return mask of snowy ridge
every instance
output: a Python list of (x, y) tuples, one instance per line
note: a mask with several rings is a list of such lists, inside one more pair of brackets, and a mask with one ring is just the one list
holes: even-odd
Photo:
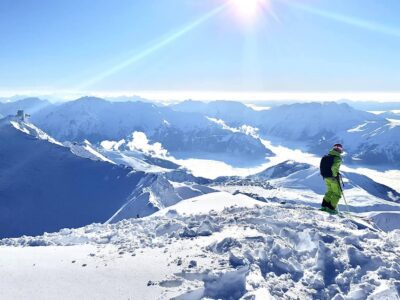
[[(105, 222), (114, 216), (113, 220), (147, 215), (185, 199), (214, 191), (213, 189), (200, 185), (202, 180), (188, 174), (183, 170), (178, 170), (170, 175), (171, 181), (181, 181), (180, 187), (175, 187), (163, 174), (148, 174), (124, 165), (118, 165), (95, 149), (89, 142), (61, 144), (31, 123), (19, 121), (12, 117), (0, 120), (0, 140), (7, 143), (0, 143), (0, 157), (6, 157), (6, 160), (0, 160), (0, 237), (19, 236), (25, 234), (35, 235), (58, 230), (64, 227), (78, 227), (95, 222)], [(151, 166), (151, 162), (173, 168), (177, 165), (167, 161), (143, 155), (142, 159), (153, 169), (162, 167)]]
[(103, 99), (92, 97), (85, 97), (69, 102), (40, 111), (32, 116), (32, 120), (42, 128), (61, 141), (82, 141), (86, 139), (94, 143), (100, 142), (104, 140), (114, 140), (118, 141), (129, 136), (135, 131), (144, 133), (152, 143), (160, 143), (168, 152), (197, 151), (211, 153), (225, 153), (245, 157), (263, 158), (271, 153), (264, 147), (260, 141), (242, 133), (225, 130), (220, 128), (201, 114), (195, 113), (186, 113), (175, 111), (167, 107), (160, 107), (153, 104), (141, 102), (110, 102)]
[[(76, 285), (72, 296), (97, 295), (110, 295), (111, 285), (104, 275), (120, 264), (121, 272), (125, 274), (131, 265), (135, 265), (135, 272), (142, 274), (142, 268), (147, 268), (144, 274), (133, 281), (120, 282), (119, 297), (130, 297), (128, 285), (140, 299), (168, 298), (185, 299), (283, 299), (344, 299), (396, 299), (400, 290), (400, 231), (393, 231), (389, 233), (375, 232), (350, 220), (331, 215), (304, 206), (268, 204), (254, 205), (255, 200), (240, 195), (241, 207), (235, 206), (235, 196), (218, 193), (187, 200), (147, 218), (126, 220), (113, 224), (94, 224), (72, 230), (66, 229), (56, 233), (35, 237), (23, 237), (16, 239), (2, 239), (0, 244), (4, 246), (56, 246), (62, 249), (57, 252), (72, 258), (64, 264), (58, 257), (53, 262), (60, 270), (48, 279), (49, 286), (59, 286), (64, 273), (74, 269), (74, 277), (69, 279)], [(22, 280), (35, 270), (36, 276), (46, 271), (40, 267), (43, 255), (31, 260), (12, 280)], [(88, 282), (82, 289), (81, 281), (88, 272), (103, 284), (88, 289)], [(48, 288), (47, 295), (63, 299), (71, 296), (70, 292)], [(18, 260), (21, 251), (7, 252), (8, 248), (0, 247), (0, 262), (4, 252)], [(208, 205), (219, 200), (226, 209), (215, 211)], [(29, 285), (18, 287), (20, 296), (31, 292)], [(31, 284), (38, 286), (34, 293), (43, 292), (35, 277), (31, 277)], [(13, 263), (3, 264), (5, 272), (13, 272)], [(0, 287), (13, 287), (6, 278), (0, 283)], [(37, 251), (46, 253), (48, 247), (39, 247)], [(17, 291), (7, 288), (6, 293), (13, 295)], [(157, 262), (143, 265), (142, 260)], [(29, 247), (23, 249), (22, 253), (31, 251)], [(32, 263), (39, 265), (33, 268)]]
[(169, 172), (171, 170), (179, 168), (180, 166), (168, 160), (167, 159), (167, 151), (163, 149), (161, 144), (159, 143), (150, 144), (145, 134), (141, 132), (133, 132), (130, 139), (123, 139), (119, 141), (110, 141), (108, 140), (102, 141), (97, 149), (97, 151), (109, 159), (116, 163), (134, 168), (132, 169), (153, 173)]
[(168, 180), (167, 177), (161, 174), (148, 174), (142, 178), (137, 187), (129, 197), (127, 202), (106, 222), (110, 223), (134, 217), (145, 217), (165, 208), (173, 205), (183, 200), (201, 195), (215, 192), (214, 189), (194, 183), (179, 183)]
[(382, 212), (376, 211), (378, 212), (372, 212), (365, 214), (367, 218), (373, 222), (377, 228), (386, 232), (392, 231), (396, 229), (400, 229), (399, 219), (400, 217), (400, 212), (398, 211), (380, 211)]
[(69, 148), (62, 145), (53, 139), (30, 123), (6, 119), (0, 120), (0, 140), (5, 142), (0, 143), (0, 157), (8, 158), (0, 160), (0, 237), (13, 236), (19, 236), (25, 234), (40, 234), (46, 231), (55, 231), (65, 227), (79, 227), (94, 222), (104, 222), (124, 203), (140, 179), (145, 175), (141, 172), (133, 172), (127, 168), (116, 166), (107, 162), (83, 158), (72, 153)]
[(22, 132), (32, 136), (39, 139), (44, 140), (57, 145), (62, 146), (62, 144), (37, 127), (31, 123), (27, 122), (24, 122), (15, 117), (8, 117), (1, 121), (5, 123), (9, 122), (13, 127)]
[[(91, 160), (108, 162), (112, 164), (116, 164), (114, 162), (103, 155), (97, 151), (89, 141), (85, 140), (83, 143), (78, 143), (64, 142), (63, 145), (71, 149), (71, 152), (78, 156), (91, 159)], [(142, 170), (137, 170), (140, 171)]]

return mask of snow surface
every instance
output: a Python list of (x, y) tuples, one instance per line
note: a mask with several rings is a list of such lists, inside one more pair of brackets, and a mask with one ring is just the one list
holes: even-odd
[(396, 119), (386, 119), (390, 122), (389, 127), (391, 129), (395, 128), (396, 127), (400, 126), (400, 120)]
[(140, 180), (145, 174), (141, 172), (133, 172), (127, 168), (116, 166), (107, 162), (83, 158), (72, 153), (70, 149), (60, 144), (32, 124), (5, 118), (0, 121), (0, 158), (7, 158), (0, 161), (0, 237), (17, 236), (24, 234), (41, 234), (46, 231), (55, 231), (65, 227), (79, 227), (94, 222), (104, 222), (123, 205)]
[(15, 128), (20, 131), (28, 135), (30, 135), (37, 138), (41, 140), (47, 141), (54, 144), (62, 146), (62, 144), (47, 134), (43, 131), (32, 124), (31, 123), (23, 122), (19, 121), (16, 117), (9, 117), (2, 120), (1, 123), (4, 124), (8, 122)]
[[(171, 162), (142, 154), (142, 159), (147, 161), (147, 165), (156, 164), (152, 169), (157, 168), (157, 164), (172, 168), (173, 172), (165, 178), (165, 174), (152, 174), (139, 171), (125, 165), (118, 165), (97, 150), (87, 141), (81, 143), (68, 143), (64, 146), (30, 123), (20, 121), (13, 117), (0, 120), (0, 158), (7, 158), (0, 160), (0, 237), (20, 236), (24, 234), (35, 235), (59, 230), (64, 227), (78, 227), (95, 222), (117, 221), (121, 219), (148, 215), (182, 200), (215, 191), (211, 188), (201, 185), (204, 180), (195, 178), (183, 170), (174, 170), (178, 167)], [(182, 186), (175, 188), (170, 181), (181, 182)]]
[(71, 152), (78, 156), (91, 159), (91, 160), (108, 162), (112, 164), (116, 163), (112, 161), (97, 151), (89, 141), (86, 140), (82, 143), (78, 143), (64, 142), (63, 145), (71, 149)]
[[(232, 196), (225, 193), (218, 193), (187, 200), (147, 218), (126, 220), (113, 224), (94, 224), (72, 230), (66, 229), (56, 233), (35, 237), (24, 237), (0, 240), (0, 264), (3, 276), (0, 282), (0, 297), (9, 299), (46, 298), (69, 299), (73, 298), (154, 299), (386, 299), (397, 299), (400, 291), (400, 230), (387, 233), (365, 226), (361, 222), (330, 215), (305, 206), (269, 203), (254, 206), (254, 200), (244, 196)], [(212, 210), (215, 201), (223, 202), (224, 210)], [(241, 206), (236, 206), (238, 198)]]
[(262, 106), (255, 104), (250, 103), (246, 103), (245, 105), (256, 111), (259, 111), (268, 110), (272, 108), (268, 106)]
[[(206, 214), (212, 210), (216, 212), (222, 211), (226, 208), (231, 206), (244, 207), (253, 207), (257, 205), (261, 206), (265, 204), (241, 194), (235, 195), (225, 192), (216, 192), (214, 193), (208, 194), (201, 196), (182, 201), (175, 205), (171, 209), (175, 212), (182, 215), (199, 214)], [(157, 216), (164, 215), (170, 213), (170, 210), (161, 210), (153, 215)]]

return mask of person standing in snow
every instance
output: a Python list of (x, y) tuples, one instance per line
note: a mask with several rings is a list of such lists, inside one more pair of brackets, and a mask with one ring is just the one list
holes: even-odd
[(343, 148), (341, 144), (335, 144), (329, 154), (324, 156), (321, 160), (320, 168), (321, 174), (324, 180), (327, 190), (324, 196), (323, 201), (321, 205), (321, 210), (326, 211), (330, 213), (336, 214), (338, 213), (337, 208), (338, 203), (342, 195), (342, 190), (340, 184), (340, 175), (339, 171), (342, 161), (341, 155), (343, 152)]

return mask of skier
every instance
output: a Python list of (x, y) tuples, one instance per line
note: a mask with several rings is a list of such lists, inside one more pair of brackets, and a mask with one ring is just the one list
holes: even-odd
[(327, 190), (324, 196), (323, 201), (321, 205), (321, 210), (334, 214), (338, 214), (337, 207), (338, 203), (342, 195), (342, 190), (340, 184), (340, 175), (339, 171), (342, 161), (341, 155), (343, 152), (343, 148), (341, 144), (335, 144), (329, 154), (324, 156), (321, 160), (320, 171), (326, 185)]

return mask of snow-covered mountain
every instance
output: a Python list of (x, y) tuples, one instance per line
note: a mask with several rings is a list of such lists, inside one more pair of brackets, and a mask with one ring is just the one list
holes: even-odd
[(206, 102), (188, 100), (169, 106), (174, 110), (189, 113), (199, 113), (205, 116), (223, 120), (227, 123), (232, 126), (239, 126), (245, 124), (251, 125), (252, 124), (258, 124), (261, 114), (251, 108), (240, 102), (232, 101), (221, 101), (223, 100), (216, 101)]
[[(393, 111), (388, 111), (381, 113), (377, 114), (381, 117), (385, 117), (383, 118), (389, 119), (400, 120), (400, 110), (397, 110)], [(400, 108), (400, 103), (399, 106)]]
[[(151, 176), (143, 172), (134, 170), (126, 166), (121, 166), (101, 155), (87, 144), (80, 147), (73, 145), (65, 146), (32, 124), (20, 120), (15, 117), (8, 117), (0, 120), (0, 237), (41, 234), (46, 231), (54, 231), (66, 227), (77, 227), (96, 222), (105, 222), (134, 200), (143, 207), (152, 207), (146, 211), (129, 209), (129, 213), (124, 212), (126, 217), (133, 217), (139, 214), (143, 216), (162, 208), (194, 195), (199, 195), (213, 191), (209, 188), (189, 187), (184, 184), (174, 187), (171, 181), (157, 177), (150, 180)], [(168, 198), (162, 201), (161, 188), (162, 184), (168, 192)], [(147, 193), (153, 197), (135, 197), (140, 190), (139, 195)]]
[(339, 142), (343, 143), (347, 151), (353, 158), (353, 163), (360, 163), (366, 165), (377, 165), (384, 164), (396, 168), (400, 167), (400, 123), (395, 113), (388, 115), (378, 115), (355, 109), (344, 103), (340, 104), (332, 102), (316, 103), (299, 103), (275, 106), (268, 110), (257, 111), (240, 103), (227, 101), (216, 101), (207, 103), (194, 101), (186, 101), (172, 106), (175, 110), (187, 112), (196, 112), (212, 118), (220, 119), (230, 126), (237, 127), (248, 125), (257, 128), (260, 135), (267, 138), (278, 139), (288, 144), (294, 142), (301, 143), (314, 153), (321, 154), (325, 152), (335, 143)]
[(151, 142), (160, 142), (164, 148), (173, 153), (182, 152), (190, 152), (194, 155), (201, 153), (227, 153), (234, 156), (259, 159), (272, 154), (258, 139), (240, 132), (233, 132), (221, 128), (201, 114), (195, 113), (184, 113), (175, 111), (167, 107), (161, 107), (150, 103), (138, 102), (109, 102), (102, 99), (90, 97), (85, 97), (75, 101), (67, 102), (32, 116), (32, 120), (41, 127), (59, 140), (82, 141), (86, 139), (92, 142), (100, 142), (104, 140), (113, 140), (117, 141), (128, 137), (135, 131), (144, 133)]
[(19, 236), (23, 234), (39, 234), (45, 231), (54, 231), (66, 227), (77, 227), (96, 222), (104, 222), (124, 204), (127, 198), (143, 176), (144, 172), (134, 172), (106, 162), (102, 162), (81, 158), (31, 124), (18, 121), (17, 119), (5, 118), (0, 121), (0, 215), (0, 236)]
[(340, 133), (366, 122), (382, 122), (384, 120), (378, 116), (370, 113), (356, 110), (345, 104), (339, 104), (331, 102), (325, 103), (306, 103), (278, 106), (263, 112), (264, 118), (263, 123), (258, 125), (262, 134), (275, 136), (297, 141), (313, 141), (340, 135)]
[(158, 153), (154, 153), (154, 157), (151, 153), (145, 153), (142, 151), (135, 149), (134, 145), (131, 146), (129, 141), (122, 140), (117, 142), (111, 141), (103, 141), (97, 146), (86, 140), (80, 143), (76, 142), (71, 142), (67, 141), (62, 144), (70, 148), (73, 153), (79, 156), (96, 160), (107, 161), (114, 164), (129, 167), (137, 171), (142, 171), (150, 173), (155, 173), (166, 172), (180, 168), (180, 166), (168, 160), (155, 156)]
[[(358, 218), (353, 220), (330, 215), (306, 206), (260, 202), (240, 194), (235, 196), (223, 192), (209, 194), (183, 201), (148, 218), (124, 220), (114, 224), (94, 224), (74, 230), (65, 229), (59, 232), (36, 237), (26, 237), (0, 240), (0, 262), (3, 274), (13, 274), (0, 280), (0, 295), (6, 299), (47, 297), (61, 299), (81, 298), (146, 299), (315, 299), (397, 299), (400, 292), (400, 231), (383, 232)], [(62, 288), (67, 283), (74, 288)]]
[(148, 174), (139, 182), (138, 186), (135, 190), (129, 197), (128, 201), (107, 221), (110, 222), (116, 222), (124, 219), (128, 219), (133, 216), (142, 217), (150, 215), (160, 210), (173, 205), (183, 200), (201, 195), (215, 192), (215, 190), (211, 188), (194, 183), (182, 182), (175, 182), (171, 181), (165, 176), (161, 174)]
[(173, 154), (183, 157), (209, 158), (210, 156), (227, 155), (231, 157), (262, 159), (273, 154), (254, 136), (242, 130), (231, 131), (215, 122), (221, 120), (231, 127), (251, 126), (257, 129), (259, 134), (264, 137), (283, 140), (287, 143), (300, 142), (314, 153), (321, 154), (337, 142), (342, 142), (355, 163), (367, 165), (393, 165), (399, 167), (400, 156), (399, 131), (400, 123), (393, 112), (390, 119), (385, 115), (378, 115), (355, 109), (344, 103), (340, 104), (332, 102), (318, 103), (301, 103), (275, 106), (268, 110), (257, 111), (241, 103), (230, 101), (215, 101), (207, 103), (196, 101), (187, 101), (167, 107), (158, 106), (148, 102), (121, 102), (115, 103), (92, 97), (85, 97), (78, 100), (55, 105), (36, 99), (27, 99), (11, 103), (2, 103), (8, 107), (0, 110), (1, 114), (15, 113), (17, 107), (22, 108), (32, 115), (32, 120), (42, 128), (61, 141), (75, 141), (82, 142), (86, 140), (96, 143), (105, 140), (115, 140), (128, 139), (133, 132), (143, 132), (151, 142), (159, 142), (167, 150)]
[(388, 120), (385, 122), (365, 122), (341, 134), (341, 136), (345, 144), (349, 145), (349, 151), (356, 162), (360, 160), (363, 163), (374, 165), (384, 164), (388, 166), (392, 166), (392, 169), (400, 168), (400, 121)]
[(232, 126), (245, 125), (257, 126), (262, 134), (276, 136), (292, 140), (305, 140), (319, 136), (323, 133), (327, 133), (334, 134), (354, 127), (366, 121), (384, 121), (381, 117), (367, 112), (356, 110), (346, 104), (338, 104), (333, 102), (313, 103), (300, 103), (281, 105), (275, 106), (268, 110), (257, 111), (241, 103), (232, 101), (215, 101), (207, 103), (196, 101), (186, 101), (172, 106), (173, 109), (186, 112), (196, 112), (214, 118), (220, 119)]

